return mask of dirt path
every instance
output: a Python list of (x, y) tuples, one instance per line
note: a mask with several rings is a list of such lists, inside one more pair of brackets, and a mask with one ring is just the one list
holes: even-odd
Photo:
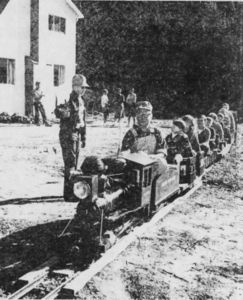
[(241, 144), (236, 153), (234, 148), (231, 155), (213, 167), (212, 171), (207, 176), (203, 186), (180, 207), (175, 209), (161, 222), (134, 243), (111, 264), (93, 279), (86, 287), (79, 299), (110, 299), (114, 300), (137, 299), (169, 299), (173, 300), (182, 299), (214, 299), (221, 300), (226, 299), (239, 300), (243, 299), (243, 242), (242, 238), (243, 230), (243, 131), (241, 126)]

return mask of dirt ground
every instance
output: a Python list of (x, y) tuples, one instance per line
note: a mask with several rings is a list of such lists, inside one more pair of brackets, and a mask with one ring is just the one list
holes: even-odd
[[(134, 243), (111, 264), (88, 284), (80, 297), (82, 299), (203, 299), (243, 299), (243, 244), (242, 240), (243, 224), (243, 126), (240, 127), (241, 144), (233, 150), (231, 156), (217, 164), (207, 176), (202, 187), (181, 206), (172, 211), (163, 222), (158, 223), (153, 229)], [(73, 216), (77, 203), (64, 203), (62, 197), (62, 186), (63, 166), (60, 146), (58, 140), (58, 125), (48, 128), (44, 127), (4, 125), (0, 127), (0, 248), (1, 252), (0, 263), (0, 289), (4, 287), (5, 270), (14, 270), (11, 275), (13, 279), (33, 265), (45, 258), (49, 248), (48, 242), (52, 243), (52, 234), (60, 233), (68, 220)], [(102, 127), (100, 119), (89, 123), (87, 147), (82, 153), (81, 161), (85, 155), (95, 154), (101, 156), (115, 154), (120, 140), (127, 129), (125, 122), (121, 127)], [(25, 268), (18, 270), (17, 266), (28, 258)]]

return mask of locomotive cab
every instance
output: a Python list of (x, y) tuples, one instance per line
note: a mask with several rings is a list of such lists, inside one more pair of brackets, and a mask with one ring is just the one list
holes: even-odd
[(146, 154), (141, 152), (142, 153), (130, 154), (126, 157), (127, 161), (128, 175), (128, 180), (134, 184), (135, 184), (136, 188), (131, 196), (136, 201), (136, 205), (142, 207), (149, 206), (150, 211), (154, 209), (159, 206), (161, 202), (167, 199), (174, 194), (179, 193), (179, 172), (177, 166), (173, 165), (168, 165), (158, 157), (157, 158), (151, 157)]
[(127, 162), (127, 182), (134, 186), (133, 192), (131, 195), (132, 201), (136, 206), (140, 206), (142, 207), (150, 205), (151, 193), (152, 185), (152, 181), (154, 177), (154, 160), (147, 155), (141, 152), (142, 153), (130, 153), (123, 156)]

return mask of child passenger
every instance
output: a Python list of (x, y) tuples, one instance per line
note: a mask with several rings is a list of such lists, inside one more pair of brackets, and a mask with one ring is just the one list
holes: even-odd
[(182, 118), (185, 123), (186, 127), (185, 128), (185, 132), (187, 135), (191, 144), (193, 151), (195, 151), (195, 153), (199, 153), (201, 150), (198, 138), (196, 122), (195, 118), (190, 115), (186, 115)]
[(184, 133), (186, 126), (185, 122), (181, 119), (173, 120), (173, 124), (171, 129), (171, 133), (166, 137), (167, 151), (167, 162), (171, 164), (175, 163), (179, 163), (184, 158), (192, 157), (193, 155), (193, 151), (187, 135)]
[(211, 133), (209, 128), (207, 128), (207, 119), (205, 115), (201, 115), (198, 119), (198, 135), (199, 141), (202, 151), (204, 151), (204, 152), (206, 156), (209, 152), (210, 150), (209, 142), (210, 142)]

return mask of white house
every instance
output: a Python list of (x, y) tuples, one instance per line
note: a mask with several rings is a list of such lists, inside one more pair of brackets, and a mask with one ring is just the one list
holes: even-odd
[(68, 98), (71, 88), (71, 81), (76, 69), (76, 23), (78, 19), (83, 18), (82, 14), (71, 0), (0, 0), (0, 112), (27, 114), (31, 114), (33, 109), (32, 102), (32, 92), (36, 81), (40, 81), (42, 89), (45, 95), (43, 99), (43, 103), (50, 118), (55, 106), (56, 97), (60, 103)]

